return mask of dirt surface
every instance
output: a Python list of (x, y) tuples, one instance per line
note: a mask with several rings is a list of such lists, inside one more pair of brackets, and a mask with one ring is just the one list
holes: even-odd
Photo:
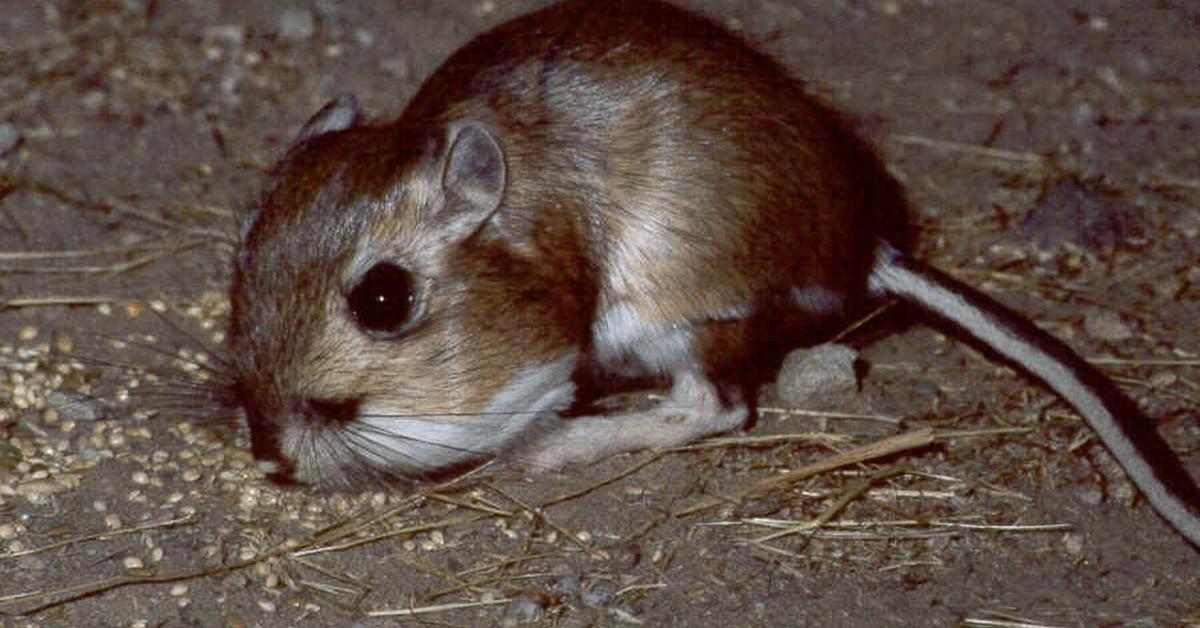
[[(81, 626), (504, 625), (538, 621), (550, 625), (1175, 625), (1200, 622), (1200, 554), (1150, 511), (1083, 423), (1045, 392), (936, 332), (918, 326), (865, 345), (862, 390), (824, 396), (825, 407), (871, 419), (765, 413), (750, 436), (797, 435), (785, 442), (740, 442), (693, 451), (621, 456), (592, 467), (534, 477), (497, 470), (418, 492), (325, 496), (273, 487), (255, 471), (241, 428), (204, 399), (205, 361), (217, 368), (227, 268), (240, 212), (302, 122), (331, 96), (352, 91), (379, 118), (397, 113), (425, 75), (472, 34), (538, 3), (409, 1), (381, 3), (111, 0), (39, 2), (6, 2), (0, 32), (0, 496), (0, 624)], [(697, 2), (810, 80), (815, 92), (853, 112), (909, 189), (923, 230), (919, 254), (1020, 309), (1094, 359), (1145, 407), (1194, 473), (1200, 464), (1200, 11), (1183, 2), (939, 3), (935, 2)], [(923, 426), (971, 433), (673, 517), (706, 495), (737, 495), (757, 481)], [(813, 534), (768, 535), (825, 515), (828, 524)], [(411, 615), (367, 616), (388, 609)]]

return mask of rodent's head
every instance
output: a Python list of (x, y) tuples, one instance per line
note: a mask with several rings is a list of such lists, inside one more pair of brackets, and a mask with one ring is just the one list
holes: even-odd
[(235, 262), (229, 342), (238, 395), (247, 415), (255, 457), (279, 480), (347, 487), (383, 481), (415, 479), (494, 455), (541, 412), (558, 410), (570, 400), (569, 388), (549, 394), (529, 381), (568, 382), (577, 338), (557, 325), (554, 317), (576, 315), (556, 301), (554, 279), (541, 271), (539, 261), (516, 254), (501, 228), (488, 228), (506, 198), (506, 158), (494, 135), (480, 124), (453, 124), (435, 129), (361, 125), (353, 100), (340, 99), (317, 114), (278, 167), (258, 209), (248, 218)]

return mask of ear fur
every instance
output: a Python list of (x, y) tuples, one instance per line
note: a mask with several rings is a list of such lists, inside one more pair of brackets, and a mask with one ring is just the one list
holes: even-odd
[(495, 137), (482, 125), (471, 123), (458, 128), (443, 163), (441, 182), (446, 201), (438, 216), (445, 226), (450, 239), (456, 241), (467, 237), (495, 212), (503, 198), (507, 182), (507, 173), (504, 153)]
[(295, 140), (297, 144), (327, 133), (346, 130), (361, 122), (363, 117), (356, 98), (353, 94), (344, 93), (331, 100), (307, 121)]

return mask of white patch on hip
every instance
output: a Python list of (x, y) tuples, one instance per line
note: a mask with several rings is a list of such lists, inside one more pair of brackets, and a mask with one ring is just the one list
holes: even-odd
[(682, 371), (696, 360), (693, 347), (694, 335), (694, 325), (686, 321), (665, 324), (650, 323), (627, 302), (621, 301), (601, 313), (593, 328), (594, 348), (597, 359), (606, 367), (627, 375), (651, 374), (658, 375)]
[(840, 293), (829, 288), (821, 286), (809, 286), (805, 287), (792, 287), (789, 296), (792, 304), (806, 313), (818, 315), (831, 315), (841, 312), (845, 304), (844, 296)]

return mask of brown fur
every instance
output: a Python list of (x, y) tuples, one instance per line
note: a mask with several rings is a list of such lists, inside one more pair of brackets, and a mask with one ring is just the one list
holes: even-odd
[[(530, 365), (544, 364), (578, 349), (587, 352), (599, 313), (622, 303), (644, 324), (668, 329), (679, 322), (697, 329), (695, 353), (712, 376), (746, 380), (744, 355), (777, 342), (773, 332), (748, 333), (747, 317), (804, 331), (839, 312), (802, 312), (780, 317), (792, 288), (825, 287), (847, 297), (861, 293), (877, 236), (904, 224), (904, 201), (895, 183), (835, 112), (814, 100), (774, 62), (703, 17), (652, 0), (593, 2), (577, 0), (553, 6), (501, 26), (458, 50), (424, 85), (400, 117), (391, 124), (302, 133), (302, 140), (279, 166), (240, 252), (235, 276), (231, 341), (258, 454), (275, 456), (282, 423), (314, 421), (309, 401), (345, 405), (383, 403), (394, 413), (418, 415), (480, 413)], [(448, 242), (439, 216), (456, 211), (441, 178), (454, 133), (464, 124), (482, 124), (502, 149), (506, 184), (499, 208), (466, 240)], [(423, 316), (401, 338), (381, 339), (357, 329), (342, 297), (372, 264), (390, 260), (415, 273)]]

